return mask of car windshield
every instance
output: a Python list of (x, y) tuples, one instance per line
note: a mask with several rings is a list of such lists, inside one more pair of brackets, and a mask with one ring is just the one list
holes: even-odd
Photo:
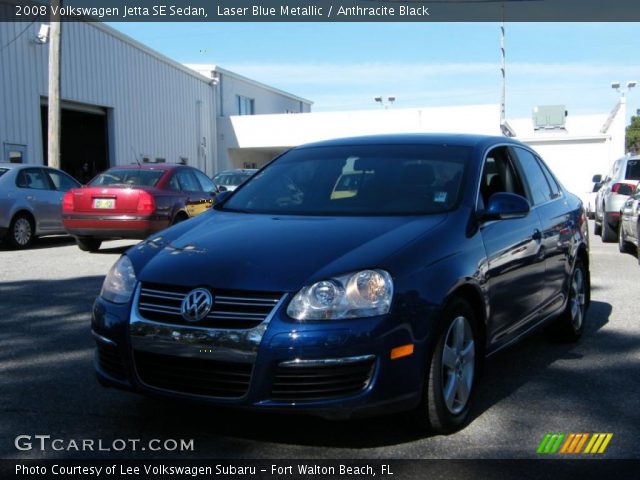
[(253, 174), (249, 173), (235, 173), (233, 174), (221, 174), (216, 176), (213, 180), (216, 185), (227, 186), (237, 186), (241, 184), (249, 178)]
[(625, 180), (640, 180), (640, 160), (629, 160), (627, 163), (626, 173)]
[(472, 153), (471, 147), (418, 145), (376, 145), (368, 146), (313, 147), (288, 152), (251, 179), (219, 208), (224, 210), (254, 213), (337, 216), (342, 215), (412, 215), (441, 213), (452, 209), (457, 204), (466, 167)]
[(160, 170), (123, 169), (111, 169), (99, 175), (88, 184), (91, 186), (116, 186), (120, 185), (129, 186), (155, 186), (164, 173), (164, 171)]

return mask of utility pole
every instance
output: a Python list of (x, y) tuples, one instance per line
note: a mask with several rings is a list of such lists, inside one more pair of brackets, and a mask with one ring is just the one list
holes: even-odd
[(506, 53), (505, 36), (504, 13), (504, 4), (502, 7), (501, 35), (501, 93), (500, 116), (500, 126), (505, 125), (506, 119)]
[(60, 8), (62, 5), (62, 0), (52, 0), (51, 5), (49, 55), (48, 78), (48, 165), (54, 168), (60, 168), (60, 147), (61, 125), (60, 92), (60, 68), (61, 36)]

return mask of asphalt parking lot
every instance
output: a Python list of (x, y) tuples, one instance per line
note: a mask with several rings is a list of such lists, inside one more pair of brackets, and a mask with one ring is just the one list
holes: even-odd
[[(152, 399), (103, 387), (95, 381), (92, 364), (93, 350), (89, 314), (93, 301), (110, 266), (131, 242), (107, 242), (97, 254), (82, 253), (68, 237), (56, 237), (37, 241), (32, 250), (17, 252), (0, 248), (0, 380), (0, 458), (107, 458), (124, 456), (115, 452), (61, 452), (17, 451), (14, 445), (15, 436), (44, 434), (67, 439), (86, 438), (112, 440), (118, 438), (194, 439), (194, 452), (181, 452), (178, 457), (253, 458), (535, 458), (537, 446), (546, 432), (610, 432), (614, 435), (604, 455), (608, 458), (640, 458), (640, 318), (638, 307), (640, 268), (635, 257), (618, 253), (617, 244), (603, 244), (598, 236), (591, 239), (592, 304), (584, 337), (577, 345), (551, 343), (541, 333), (490, 360), (482, 379), (470, 426), (452, 436), (426, 436), (402, 416), (338, 422), (314, 418), (220, 410), (178, 402)], [(164, 453), (139, 451), (126, 457), (168, 456)]]

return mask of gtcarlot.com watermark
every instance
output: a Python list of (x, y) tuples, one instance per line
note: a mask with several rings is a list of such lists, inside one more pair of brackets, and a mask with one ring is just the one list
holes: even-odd
[(14, 444), (16, 449), (20, 451), (62, 451), (95, 452), (149, 451), (160, 452), (177, 452), (194, 451), (194, 439), (151, 439), (147, 440), (127, 438), (129, 439), (119, 438), (110, 440), (85, 438), (77, 439), (52, 438), (52, 436), (40, 434), (30, 435), (25, 434), (15, 437)]

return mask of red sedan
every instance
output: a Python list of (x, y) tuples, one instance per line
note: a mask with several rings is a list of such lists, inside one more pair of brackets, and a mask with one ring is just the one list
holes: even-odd
[(67, 232), (74, 237), (80, 249), (86, 251), (97, 251), (104, 239), (143, 239), (155, 232), (199, 214), (211, 207), (215, 193), (215, 185), (204, 173), (192, 167), (177, 165), (139, 165), (114, 167), (98, 175), (86, 186), (68, 191), (63, 198), (63, 223)]

